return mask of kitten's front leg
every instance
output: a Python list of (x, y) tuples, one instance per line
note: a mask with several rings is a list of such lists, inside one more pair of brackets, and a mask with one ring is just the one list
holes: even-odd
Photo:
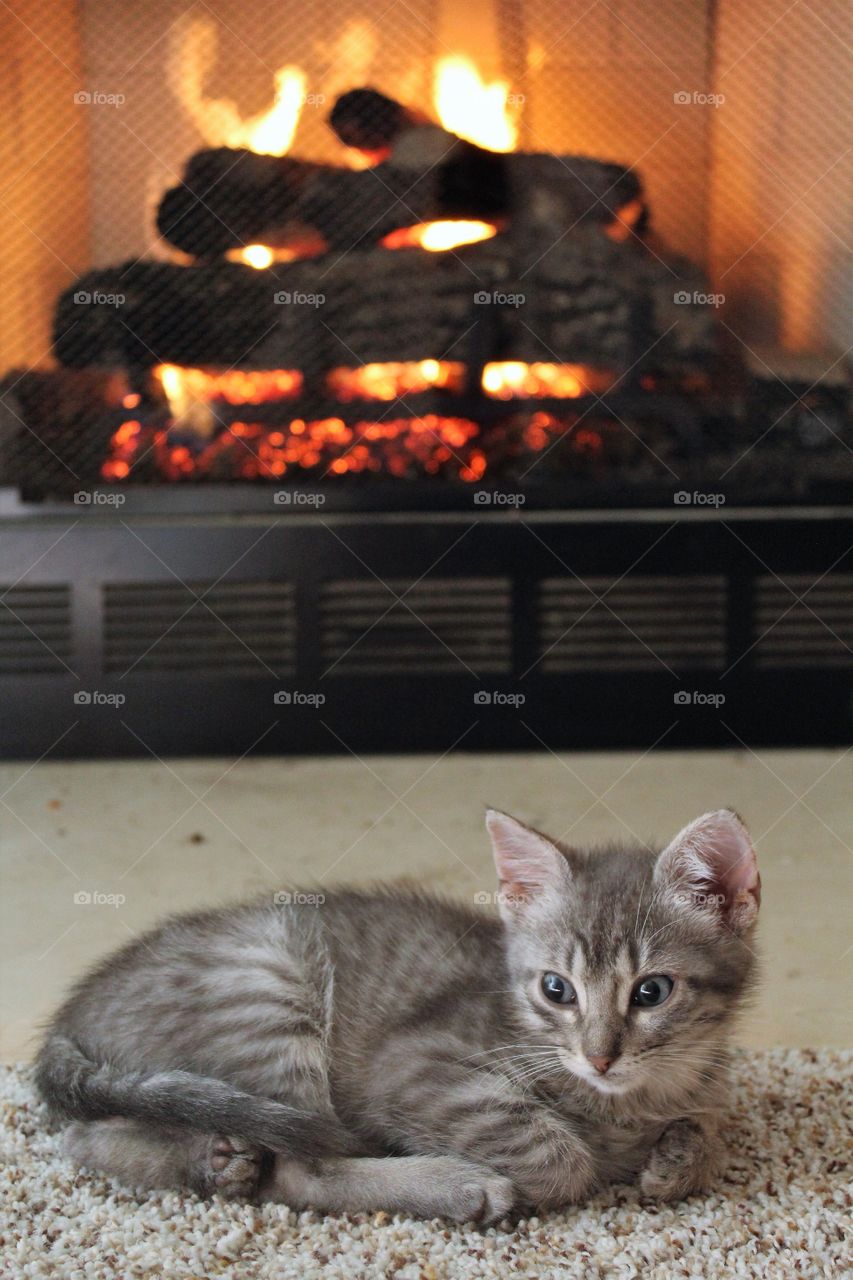
[(391, 1042), (372, 1064), (369, 1085), (369, 1112), (383, 1140), (412, 1154), (456, 1154), (512, 1180), (517, 1206), (556, 1207), (581, 1200), (595, 1188), (596, 1172), (592, 1153), (573, 1124), (544, 1103), (525, 1094), (512, 1080), (498, 1071), (472, 1068), (470, 1047), (451, 1037), (424, 1035)]
[(641, 1175), (640, 1183), (643, 1193), (654, 1198), (669, 1201), (680, 1200), (692, 1194), (708, 1189), (719, 1173), (723, 1162), (723, 1146), (719, 1139), (697, 1120), (679, 1119), (666, 1128), (651, 1150), (648, 1161)]

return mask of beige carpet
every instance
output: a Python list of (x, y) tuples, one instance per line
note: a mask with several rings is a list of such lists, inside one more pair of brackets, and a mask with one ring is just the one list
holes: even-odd
[(261, 1209), (164, 1192), (140, 1199), (99, 1176), (81, 1174), (57, 1154), (57, 1138), (47, 1132), (24, 1071), (0, 1070), (3, 1117), (3, 1168), (0, 1177), (0, 1277), (11, 1278), (169, 1280), (173, 1277), (291, 1280), (392, 1277), (396, 1280), (466, 1280), (470, 1277), (597, 1278), (754, 1277), (764, 1280), (836, 1278), (851, 1274), (850, 1250), (844, 1247), (851, 1211), (851, 1125), (853, 1121), (852, 1054), (835, 1051), (773, 1050), (739, 1056), (729, 1173), (714, 1194), (669, 1207), (641, 1201), (632, 1188), (616, 1188), (582, 1208), (485, 1231), (376, 1215), (328, 1218), (271, 1205)]

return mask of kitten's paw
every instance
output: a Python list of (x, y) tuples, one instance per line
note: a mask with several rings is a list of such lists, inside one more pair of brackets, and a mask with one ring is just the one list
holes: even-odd
[(239, 1199), (252, 1200), (256, 1196), (261, 1170), (261, 1151), (238, 1138), (215, 1135), (207, 1141), (206, 1168), (201, 1169), (206, 1194), (218, 1194), (227, 1199)]
[(445, 1185), (447, 1208), (443, 1215), (459, 1223), (471, 1222), (485, 1226), (499, 1221), (511, 1211), (515, 1197), (513, 1183), (507, 1178), (483, 1169), (482, 1176), (477, 1176), (470, 1168), (461, 1173), (452, 1175)]
[(718, 1164), (718, 1153), (699, 1126), (690, 1120), (676, 1121), (666, 1130), (652, 1149), (648, 1162), (640, 1177), (640, 1186), (644, 1195), (663, 1201), (675, 1201), (707, 1189), (714, 1177)]

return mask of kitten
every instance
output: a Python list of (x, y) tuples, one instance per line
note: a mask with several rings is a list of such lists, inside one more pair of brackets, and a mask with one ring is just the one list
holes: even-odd
[(661, 854), (644, 847), (583, 852), (564, 847), (493, 809), (486, 816), (500, 883), (500, 920), (417, 891), (331, 892), (321, 905), (259, 903), (177, 917), (122, 949), (81, 980), (53, 1021), (37, 1063), (37, 1085), (57, 1116), (72, 1121), (65, 1144), (71, 1157), (137, 1187), (170, 1186), (332, 1212), (386, 1210), (488, 1223), (515, 1209), (553, 1207), (581, 1200), (610, 1181), (639, 1177), (644, 1194), (675, 1199), (707, 1187), (721, 1163), (727, 1032), (754, 976), (753, 934), (761, 886), (752, 844), (740, 820), (727, 810), (708, 813), (685, 828)]

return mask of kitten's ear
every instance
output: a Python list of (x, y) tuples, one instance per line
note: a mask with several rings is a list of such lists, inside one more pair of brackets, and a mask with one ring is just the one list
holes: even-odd
[(741, 933), (755, 922), (760, 904), (761, 886), (755, 851), (746, 828), (737, 815), (727, 809), (707, 813), (686, 826), (660, 855), (655, 868), (655, 881), (669, 884), (679, 896), (685, 908), (691, 910), (713, 910), (734, 932)]
[(565, 891), (570, 881), (571, 873), (565, 857), (550, 840), (508, 815), (490, 808), (486, 814), (486, 825), (490, 836), (500, 887), (499, 902), (502, 916), (508, 921), (515, 918), (519, 910), (555, 892)]

